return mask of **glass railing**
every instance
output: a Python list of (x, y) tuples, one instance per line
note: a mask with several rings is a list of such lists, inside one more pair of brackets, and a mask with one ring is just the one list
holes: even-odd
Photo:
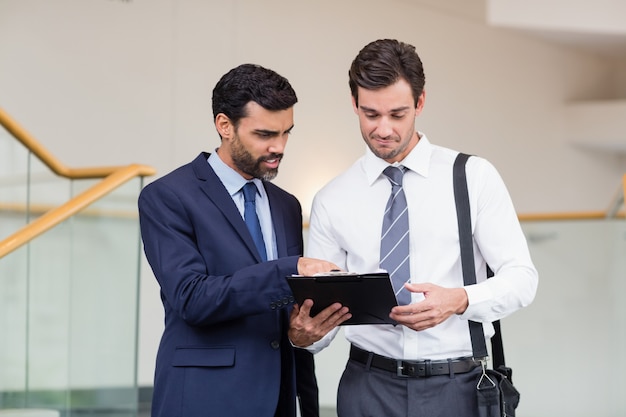
[[(23, 393), (27, 383), (26, 375), (28, 326), (27, 306), (28, 281), (27, 276), (28, 252), (26, 247), (0, 260), (0, 409), (7, 408), (9, 404), (24, 403)], [(27, 151), (18, 143), (0, 126), (0, 155), (2, 159), (0, 166), (0, 241), (28, 223), (29, 214), (27, 209), (28, 203), (27, 193), (29, 156)]]
[(507, 362), (514, 370), (514, 382), (522, 394), (519, 415), (530, 416), (596, 416), (609, 417), (626, 415), (626, 407), (622, 399), (626, 386), (623, 376), (626, 371), (626, 244), (626, 221), (622, 218), (606, 219), (554, 221), (523, 221), (522, 225), (526, 235), (533, 260), (539, 272), (539, 286), (535, 301), (528, 307), (503, 320), (502, 327)]
[[(142, 178), (136, 177), (70, 218), (0, 259), (0, 410), (29, 408), (57, 410), (61, 416), (76, 416), (89, 415), (129, 417), (137, 415), (137, 359), (140, 241), (136, 205), (137, 196), (142, 186)], [(92, 186), (100, 180), (70, 180), (55, 176), (0, 126), (0, 242), (50, 209), (58, 206)]]

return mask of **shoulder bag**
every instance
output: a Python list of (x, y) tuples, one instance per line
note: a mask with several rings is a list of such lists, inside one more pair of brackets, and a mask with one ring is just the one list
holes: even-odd
[[(491, 340), (493, 363), (492, 369), (487, 368), (486, 359), (482, 360), (482, 372), (476, 383), (479, 417), (514, 417), (521, 396), (512, 383), (512, 368), (506, 367), (504, 356), (500, 324), (499, 320), (492, 323), (496, 332)], [(455, 161), (453, 169), (453, 178), (455, 201), (456, 206), (464, 285), (471, 285), (476, 283), (470, 210), (465, 165), (470, 155), (459, 153)], [(468, 320), (474, 358), (486, 358), (488, 355), (482, 323)], [(487, 278), (494, 275), (488, 267)]]

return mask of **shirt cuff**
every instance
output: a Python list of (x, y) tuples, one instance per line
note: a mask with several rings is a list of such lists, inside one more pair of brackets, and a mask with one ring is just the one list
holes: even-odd
[(489, 285), (485, 281), (484, 283), (465, 286), (464, 288), (467, 294), (468, 300), (468, 306), (464, 313), (460, 315), (461, 319), (470, 320), (476, 316), (484, 305), (493, 299), (493, 293)]

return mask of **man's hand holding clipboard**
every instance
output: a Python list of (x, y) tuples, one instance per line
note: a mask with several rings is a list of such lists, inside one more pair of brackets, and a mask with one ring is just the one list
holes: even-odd
[(389, 316), (392, 308), (397, 304), (388, 273), (384, 272), (361, 274), (337, 271), (309, 276), (289, 276), (287, 279), (298, 304), (294, 309), (291, 322), (290, 339), (296, 346), (307, 346), (318, 340), (335, 327), (342, 325), (377, 324), (396, 324)]

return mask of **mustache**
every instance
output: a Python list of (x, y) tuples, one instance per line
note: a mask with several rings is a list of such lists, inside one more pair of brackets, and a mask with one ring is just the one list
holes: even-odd
[(371, 134), (373, 135), (370, 135), (370, 139), (391, 141), (395, 141), (397, 137), (398, 136), (392, 135), (391, 135), (383, 137), (379, 135), (375, 134)]
[(282, 160), (283, 156), (283, 154), (281, 153), (273, 153), (268, 155), (260, 157), (258, 160), (259, 162), (264, 161), (266, 161), (275, 159)]

